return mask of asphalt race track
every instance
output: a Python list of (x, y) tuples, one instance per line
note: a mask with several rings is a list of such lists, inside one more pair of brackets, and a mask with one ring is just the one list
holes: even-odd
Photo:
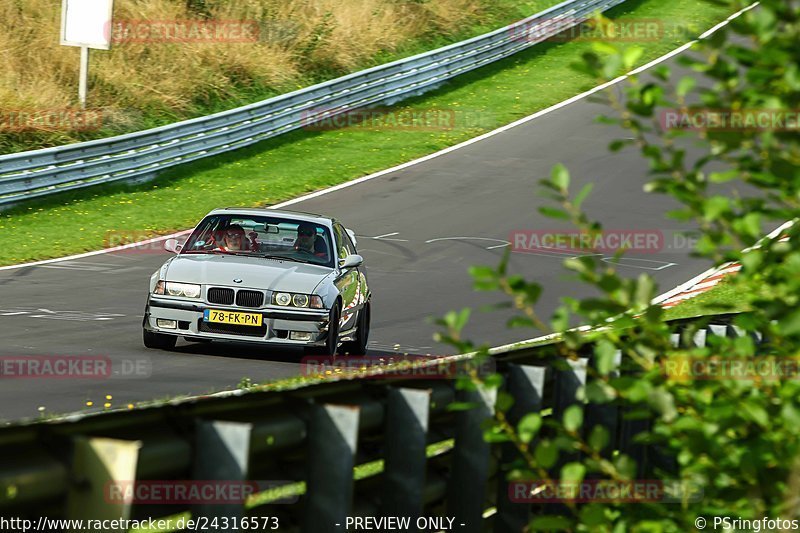
[[(642, 192), (648, 164), (633, 149), (612, 155), (606, 145), (623, 134), (593, 121), (604, 108), (583, 100), (464, 148), (387, 175), (298, 203), (292, 209), (329, 214), (340, 219), (359, 236), (359, 247), (366, 260), (374, 297), (370, 355), (393, 353), (448, 354), (447, 347), (435, 344), (429, 317), (465, 307), (476, 308), (466, 334), (474, 340), (498, 345), (539, 335), (534, 331), (505, 329), (504, 314), (477, 312), (479, 306), (500, 301), (502, 295), (472, 292), (468, 265), (496, 265), (512, 231), (564, 229), (536, 212), (545, 201), (537, 196), (537, 180), (547, 176), (555, 163), (566, 162), (572, 174), (574, 188), (593, 180), (596, 188), (584, 206), (610, 230), (672, 230), (680, 227), (665, 221), (663, 214), (676, 206), (671, 199)], [(101, 409), (108, 393), (113, 407), (180, 394), (201, 394), (234, 387), (245, 377), (256, 383), (300, 374), (299, 353), (271, 353), (263, 349), (233, 344), (200, 345), (180, 341), (175, 352), (147, 351), (141, 341), (142, 314), (150, 274), (168, 257), (166, 252), (137, 253), (126, 251), (25, 268), (0, 271), (0, 356), (108, 356), (113, 362), (112, 377), (100, 379), (4, 379), (0, 395), (0, 419), (11, 420), (38, 415), (40, 406), (48, 413), (63, 413), (84, 409), (88, 400)], [(588, 296), (588, 289), (568, 280), (561, 264), (567, 253), (513, 254), (510, 269), (538, 281), (546, 288), (539, 307), (547, 318), (562, 296)], [(643, 272), (654, 274), (663, 293), (706, 269), (709, 264), (689, 257), (689, 246), (632, 256), (619, 269), (634, 278)]]

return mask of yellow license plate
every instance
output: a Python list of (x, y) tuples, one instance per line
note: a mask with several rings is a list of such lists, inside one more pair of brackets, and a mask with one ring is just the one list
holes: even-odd
[(257, 313), (247, 313), (209, 309), (204, 310), (204, 320), (208, 322), (230, 324), (258, 327), (262, 325), (262, 315)]

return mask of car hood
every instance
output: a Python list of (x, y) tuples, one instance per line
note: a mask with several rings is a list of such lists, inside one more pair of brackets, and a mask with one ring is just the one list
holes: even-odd
[[(182, 282), (209, 285), (252, 288), (304, 293), (310, 294), (323, 279), (333, 274), (334, 270), (329, 267), (286, 261), (230, 255), (207, 255), (183, 255), (174, 258), (167, 267), (166, 281)], [(233, 279), (241, 279), (242, 283), (236, 283)]]

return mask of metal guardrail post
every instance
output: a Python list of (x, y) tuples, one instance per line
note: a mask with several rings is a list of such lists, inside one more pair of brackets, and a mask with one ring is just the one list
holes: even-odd
[[(196, 425), (195, 448), (195, 459), (192, 478), (197, 481), (209, 481), (214, 480), (230, 483), (244, 482), (247, 478), (249, 467), (250, 445), (252, 429), (252, 424), (226, 421), (211, 421), (199, 420)], [(195, 504), (192, 508), (193, 517), (222, 518), (240, 518), (244, 516), (244, 503), (231, 503), (222, 504), (210, 502)]]
[[(588, 358), (580, 358), (577, 360), (566, 360), (568, 367), (565, 369), (559, 369), (555, 371), (555, 386), (553, 414), (556, 421), (561, 421), (565, 412), (568, 407), (581, 403), (577, 397), (579, 389), (586, 385), (587, 376)], [(562, 466), (568, 462), (578, 460), (579, 454), (573, 454), (561, 453), (554, 475), (557, 479), (560, 475), (560, 470)], [(585, 428), (585, 412), (584, 414), (584, 426), (580, 428), (581, 434)]]
[(567, 360), (568, 368), (564, 369), (559, 369), (555, 371), (555, 382), (554, 415), (558, 421), (569, 406), (579, 403), (577, 396), (578, 390), (582, 387), (586, 385), (588, 361), (587, 357), (576, 360)]
[[(70, 519), (117, 520), (130, 518), (131, 508), (134, 502), (132, 498), (139, 455), (142, 445), (142, 441), (128, 441), (104, 438), (76, 437), (73, 441), (74, 445), (72, 467), (72, 476), (73, 482), (68, 491), (66, 517)], [(108, 529), (109, 533), (126, 533), (127, 529)], [(80, 529), (71, 529), (70, 533), (80, 533)]]
[[(609, 439), (607, 446), (599, 452), (603, 457), (610, 458), (615, 447), (617, 434), (619, 426), (619, 407), (613, 403), (597, 404), (599, 403), (590, 403), (586, 409), (586, 436), (590, 435), (595, 426), (599, 426), (604, 428), (608, 431)], [(613, 358), (614, 368), (608, 375), (612, 378), (619, 376), (619, 368), (621, 364), (622, 356), (621, 350), (616, 350)]]
[[(508, 421), (515, 426), (526, 414), (540, 412), (543, 404), (544, 388), (547, 368), (525, 365), (509, 364), (506, 392), (514, 398), (514, 404), (506, 414)], [(498, 470), (497, 485), (497, 513), (495, 517), (493, 530), (497, 533), (520, 533), (529, 522), (531, 505), (511, 502), (509, 498), (509, 485), (505, 477), (505, 473), (502, 465)], [(520, 456), (513, 443), (506, 443), (501, 446), (501, 464), (507, 464)], [(535, 440), (530, 444), (535, 447)]]
[(385, 437), (386, 454), (384, 472), (381, 514), (385, 516), (399, 516), (410, 517), (414, 520), (423, 514), (423, 493), (426, 475), (426, 450), (431, 394), (429, 390), (391, 388), (388, 393), (388, 404)]
[(448, 485), (447, 515), (456, 518), (453, 527), (462, 533), (478, 533), (483, 530), (482, 517), (485, 505), (490, 463), (490, 445), (483, 439), (482, 423), (492, 417), (497, 396), (497, 388), (480, 388), (469, 391), (461, 390), (457, 395), (457, 401), (474, 403), (476, 407), (456, 412), (455, 442), (453, 451), (452, 468)]
[(304, 522), (302, 529), (303, 533), (329, 533), (345, 531), (345, 518), (351, 514), (353, 494), (353, 472), (357, 443), (360, 409), (354, 406), (326, 405), (315, 405), (312, 409), (309, 425), (309, 438), (307, 487), (305, 499)]

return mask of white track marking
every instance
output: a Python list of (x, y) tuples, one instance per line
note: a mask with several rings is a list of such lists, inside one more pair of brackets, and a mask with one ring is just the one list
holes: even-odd
[[(612, 257), (604, 257), (601, 261), (611, 264), (619, 266), (648, 270), (659, 271), (677, 265), (676, 263), (627, 257), (623, 257), (619, 259), (616, 259)], [(638, 262), (643, 263), (657, 263), (662, 266), (657, 267), (652, 267), (639, 264), (634, 264)], [(633, 264), (626, 264), (625, 261), (635, 262)]]
[[(408, 168), (442, 156), (492, 137), (524, 124), (586, 98), (643, 71), (670, 59), (686, 50), (698, 41), (693, 40), (647, 64), (633, 70), (629, 73), (540, 111), (494, 130), (464, 142), (412, 161), (381, 171), (274, 205), (269, 207), (279, 209), (328, 194)], [(126, 245), (59, 258), (21, 264), (0, 267), (0, 271), (34, 266), (53, 263), (68, 260), (73, 260), (135, 247), (189, 234), (193, 230), (186, 230), (180, 232)], [(757, 6), (757, 2), (734, 14), (701, 35), (699, 39), (704, 39), (747, 11)]]
[(405, 239), (400, 239), (388, 238), (399, 234), (399, 232), (393, 232), (382, 235), (373, 237), (365, 236), (357, 236), (357, 238), (362, 239), (382, 240), (386, 241), (401, 242), (410, 242)]
[(489, 238), (481, 237), (444, 237), (442, 238), (438, 238), (432, 239), (425, 241), (425, 244), (430, 244), (436, 242), (453, 240), (457, 241), (464, 240), (478, 240), (499, 242), (504, 244), (493, 246), (486, 249), (490, 249), (509, 246), (512, 244), (511, 243), (502, 239)]

